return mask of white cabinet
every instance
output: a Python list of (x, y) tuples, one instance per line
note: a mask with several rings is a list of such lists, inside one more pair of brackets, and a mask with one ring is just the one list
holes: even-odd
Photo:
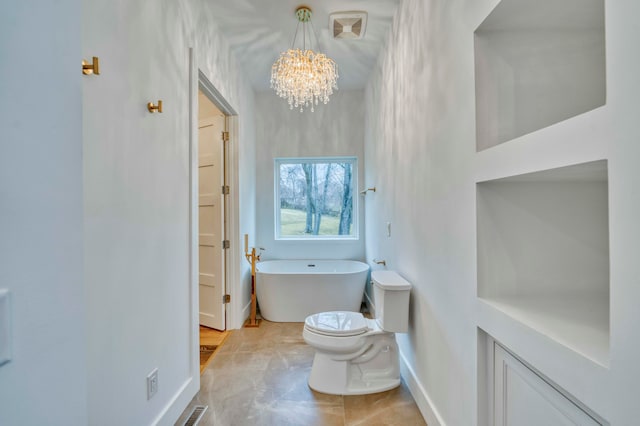
[(499, 426), (529, 426), (594, 425), (602, 425), (607, 424), (597, 420), (535, 372), (524, 364), (498, 344), (494, 342), (494, 425)]

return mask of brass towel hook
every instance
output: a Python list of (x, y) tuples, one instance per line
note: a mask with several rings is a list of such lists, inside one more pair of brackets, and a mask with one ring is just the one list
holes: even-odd
[(100, 74), (99, 63), (99, 58), (94, 56), (92, 59), (92, 63), (91, 64), (84, 60), (82, 60), (82, 73), (86, 75), (95, 74), (95, 75), (99, 75)]
[(147, 108), (150, 113), (153, 113), (157, 111), (158, 113), (162, 113), (163, 111), (163, 105), (162, 100), (158, 100), (157, 103), (157, 105), (154, 105), (154, 103), (150, 102), (147, 104)]
[(370, 187), (372, 188), (368, 188), (362, 191), (360, 191), (361, 196), (362, 195), (366, 195), (368, 191), (376, 192), (376, 187)]

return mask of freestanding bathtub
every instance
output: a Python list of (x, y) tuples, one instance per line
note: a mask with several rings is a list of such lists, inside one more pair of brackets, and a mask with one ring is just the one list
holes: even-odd
[(369, 266), (362, 262), (347, 260), (269, 260), (256, 264), (257, 272), (256, 292), (261, 314), (264, 319), (276, 322), (303, 322), (308, 315), (328, 311), (359, 311), (363, 297)]

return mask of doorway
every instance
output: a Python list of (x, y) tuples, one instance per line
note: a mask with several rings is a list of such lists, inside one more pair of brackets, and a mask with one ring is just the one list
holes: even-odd
[[(201, 361), (203, 355), (201, 346), (216, 346), (225, 337), (211, 333), (229, 333), (229, 329), (238, 328), (243, 311), (236, 306), (243, 300), (235, 296), (240, 294), (241, 282), (240, 257), (237, 251), (240, 232), (239, 228), (237, 139), (238, 129), (238, 116), (235, 110), (198, 67), (197, 55), (192, 47), (189, 56), (190, 69), (189, 88), (190, 92), (189, 161), (189, 296), (191, 303), (189, 326), (190, 369), (193, 386), (193, 396), (200, 386)], [(222, 143), (222, 159), (217, 161), (218, 167), (206, 165), (215, 161), (205, 155), (201, 160), (199, 152), (214, 154), (215, 147), (220, 148)], [(220, 218), (216, 223), (216, 218), (200, 226), (201, 209), (218, 212)], [(209, 312), (216, 322), (207, 324), (223, 331), (199, 325), (210, 319)], [(201, 147), (200, 139), (213, 141), (210, 147)], [(212, 255), (212, 265), (206, 265), (202, 258)], [(212, 168), (200, 176), (200, 166)], [(216, 290), (204, 288), (215, 286), (218, 282)], [(223, 245), (223, 241), (229, 241), (228, 245)], [(205, 265), (201, 271), (200, 262)], [(204, 244), (201, 251), (201, 239)], [(209, 179), (206, 175), (217, 179)]]
[(191, 49), (190, 109), (191, 113), (190, 148), (190, 259), (191, 329), (190, 348), (192, 348), (192, 377), (199, 377), (233, 328), (237, 328), (238, 316), (243, 314), (234, 304), (241, 300), (233, 300), (238, 293), (239, 257), (237, 251), (239, 236), (238, 219), (238, 175), (237, 152), (238, 116), (234, 109), (216, 89), (202, 71), (198, 70), (195, 56)]

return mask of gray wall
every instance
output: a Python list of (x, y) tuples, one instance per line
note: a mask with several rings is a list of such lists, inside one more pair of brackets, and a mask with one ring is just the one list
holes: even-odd
[(3, 4), (0, 20), (0, 125), (2, 132), (0, 145), (0, 289), (9, 289), (12, 297), (11, 336), (14, 360), (0, 367), (0, 425), (71, 425), (87, 425), (87, 398), (85, 289), (82, 278), (82, 109), (80, 64), (81, 56), (81, 1), (65, 1), (28, 1)]

